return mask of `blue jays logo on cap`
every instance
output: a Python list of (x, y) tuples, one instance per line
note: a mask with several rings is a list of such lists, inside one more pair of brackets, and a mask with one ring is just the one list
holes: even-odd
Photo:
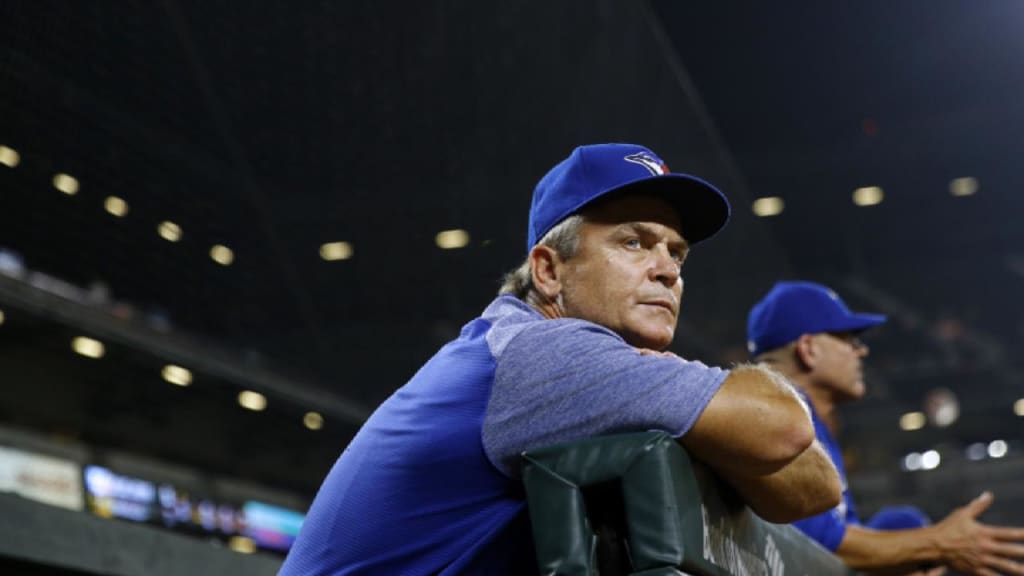
[(568, 157), (553, 168), (541, 179), (535, 188), (530, 211), (527, 244), (528, 252), (558, 223), (598, 199), (610, 194), (632, 192), (658, 196), (673, 206), (678, 214), (684, 238), (692, 245), (713, 235), (727, 223), (731, 209), (724, 194), (707, 182), (690, 175), (670, 172), (666, 164), (649, 149), (637, 144), (592, 144), (578, 147)]
[(652, 175), (659, 176), (669, 173), (669, 169), (663, 161), (647, 151), (643, 151), (625, 156), (624, 159), (627, 161), (642, 165), (651, 172)]

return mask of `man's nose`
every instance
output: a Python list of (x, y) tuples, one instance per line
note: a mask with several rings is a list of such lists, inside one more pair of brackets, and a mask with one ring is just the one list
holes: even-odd
[(653, 280), (661, 282), (667, 286), (672, 287), (677, 283), (680, 277), (680, 265), (664, 244), (658, 244), (653, 251), (653, 256), (654, 260), (650, 272)]

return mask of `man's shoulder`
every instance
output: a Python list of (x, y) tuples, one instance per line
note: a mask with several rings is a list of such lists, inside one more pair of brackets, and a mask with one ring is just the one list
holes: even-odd
[(491, 301), (481, 314), (481, 318), (493, 324), (501, 322), (511, 322), (518, 323), (543, 320), (544, 316), (522, 300), (510, 294), (502, 294)]
[(503, 353), (514, 340), (517, 346), (553, 346), (559, 344), (566, 344), (577, 339), (595, 336), (609, 338), (619, 342), (623, 342), (619, 335), (607, 328), (586, 320), (571, 318), (547, 319), (539, 312), (521, 300), (510, 295), (502, 295), (495, 299), (480, 317), (491, 325), (487, 338), (493, 354), (497, 356)]

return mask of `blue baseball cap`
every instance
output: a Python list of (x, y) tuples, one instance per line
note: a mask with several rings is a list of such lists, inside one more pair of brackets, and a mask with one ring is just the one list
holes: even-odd
[(883, 323), (887, 320), (886, 316), (878, 314), (852, 313), (833, 290), (820, 284), (799, 281), (777, 283), (750, 311), (747, 324), (748, 350), (753, 356), (778, 348), (796, 340), (802, 335), (830, 332), (861, 331)]
[(579, 146), (564, 160), (551, 169), (539, 182), (534, 191), (529, 217), (527, 252), (558, 223), (598, 199), (613, 193), (627, 192), (641, 192), (660, 196), (673, 205), (677, 211), (682, 224), (682, 236), (692, 245), (713, 235), (727, 223), (730, 215), (730, 206), (724, 194), (704, 180), (683, 173), (670, 173), (665, 163), (650, 150), (640, 145), (615, 143)]
[(928, 515), (918, 508), (911, 506), (896, 506), (892, 507), (883, 507), (864, 525), (877, 530), (898, 530), (924, 527), (932, 523)]

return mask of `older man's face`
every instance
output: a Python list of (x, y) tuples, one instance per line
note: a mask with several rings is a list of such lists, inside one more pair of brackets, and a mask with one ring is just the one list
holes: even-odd
[(568, 316), (589, 320), (613, 330), (634, 346), (661, 350), (670, 344), (674, 335), (683, 287), (680, 271), (689, 248), (681, 233), (680, 221), (674, 209), (665, 200), (643, 196), (626, 196), (612, 199), (584, 212), (586, 217), (581, 227), (577, 254), (563, 263), (562, 276), (563, 312)]

